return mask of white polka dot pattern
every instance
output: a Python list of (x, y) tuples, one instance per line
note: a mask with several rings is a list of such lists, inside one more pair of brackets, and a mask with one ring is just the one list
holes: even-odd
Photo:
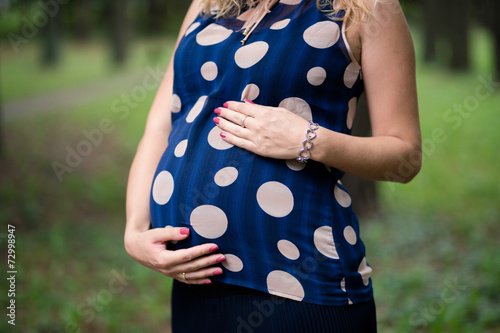
[(210, 146), (215, 149), (220, 150), (225, 150), (229, 149), (233, 147), (233, 145), (225, 141), (221, 138), (220, 134), (222, 131), (219, 127), (215, 126), (209, 133), (208, 137), (207, 139)]
[(220, 237), (226, 232), (228, 225), (228, 220), (226, 214), (219, 208), (215, 206), (209, 205), (202, 205), (194, 209), (190, 216), (190, 221), (191, 225), (196, 233), (205, 238), (210, 239), (215, 239)]
[(218, 24), (212, 23), (196, 35), (196, 40), (199, 45), (205, 46), (214, 45), (219, 43), (225, 40), (232, 34), (232, 30), (226, 28)]
[[(228, 279), (244, 286), (257, 288), (289, 299), (327, 305), (344, 305), (362, 301), (369, 297), (371, 268), (367, 265), (358, 230), (357, 220), (353, 218), (351, 197), (340, 181), (332, 188), (340, 174), (333, 166), (300, 163), (294, 159), (271, 162), (258, 157), (251, 160), (239, 155), (240, 149), (225, 141), (220, 135), (222, 130), (211, 121), (213, 109), (225, 102), (225, 98), (284, 108), (308, 121), (324, 121), (323, 125), (348, 134), (353, 126), (358, 98), (362, 88), (360, 67), (349, 58), (347, 49), (342, 41), (341, 21), (329, 20), (316, 10), (315, 3), (301, 0), (280, 0), (279, 11), (254, 33), (245, 45), (240, 45), (241, 33), (236, 31), (239, 27), (230, 22), (199, 17), (189, 26), (177, 55), (176, 71), (177, 75), (170, 106), (177, 133), (170, 148), (171, 158), (163, 159), (152, 189), (152, 222), (157, 228), (169, 223), (177, 227), (188, 224), (192, 231), (192, 241), (215, 242), (220, 245), (226, 260), (219, 265), (225, 271), (221, 281)], [(239, 215), (245, 214), (240, 208), (242, 202), (257, 209), (255, 218), (244, 226), (246, 233), (267, 231), (258, 235), (259, 240), (253, 247), (268, 249), (259, 263), (258, 275), (249, 272), (256, 263), (247, 244), (238, 244), (239, 248), (223, 245), (226, 241), (238, 243), (239, 228), (234, 227)], [(320, 201), (303, 202), (303, 195), (313, 195), (300, 179), (315, 173), (325, 181), (317, 184), (320, 192), (334, 197), (332, 214), (314, 214), (322, 209)], [(182, 178), (186, 167), (195, 169), (189, 181), (193, 189), (206, 190), (193, 198), (190, 192), (183, 189), (187, 178)], [(304, 213), (316, 216), (315, 220), (290, 227), (289, 223)], [(293, 267), (302, 264), (307, 265), (309, 277), (299, 274)], [(324, 263), (303, 261), (313, 254)], [(252, 9), (243, 12), (240, 18), (249, 17), (256, 12)], [(180, 210), (178, 204), (193, 202), (199, 202)], [(319, 119), (327, 111), (338, 116)], [(240, 188), (249, 181), (253, 183), (251, 190)], [(282, 38), (285, 31), (299, 39)], [(325, 99), (315, 99), (316, 94), (330, 96)], [(205, 165), (207, 158), (219, 162)], [(180, 249), (191, 243), (179, 242)], [(196, 167), (204, 169), (204, 173), (196, 173)], [(193, 94), (193, 87), (198, 87), (198, 95)], [(171, 221), (165, 221), (165, 216), (172, 216)]]
[(308, 71), (307, 75), (307, 79), (310, 84), (314, 86), (320, 86), (325, 80), (327, 76), (327, 73), (325, 69), (321, 67), (315, 67)]
[(176, 94), (175, 93), (172, 97), (172, 102), (171, 111), (172, 113), (176, 113), (180, 112), (182, 105), (182, 103), (180, 97)]
[(350, 206), (352, 202), (350, 195), (346, 192), (338, 187), (338, 185), (336, 185), (334, 191), (334, 195), (336, 199), (336, 200), (342, 207), (346, 208)]
[(199, 27), (201, 23), (200, 22), (196, 22), (194, 23), (186, 30), (185, 35), (186, 36), (188, 35)]
[(344, 237), (349, 244), (354, 245), (355, 245), (357, 241), (357, 237), (355, 232), (353, 228), (351, 226), (347, 226), (344, 230)]
[(277, 245), (278, 248), (281, 254), (287, 258), (291, 260), (297, 260), (300, 256), (300, 252), (296, 245), (291, 242), (287, 240), (280, 240)]
[(349, 129), (352, 129), (352, 127), (356, 111), (357, 105), (357, 98), (355, 97), (349, 101), (348, 106), (349, 107), (347, 117), (346, 124)]
[(232, 167), (226, 167), (217, 172), (215, 176), (214, 175), (214, 180), (217, 185), (221, 187), (225, 187), (231, 185), (238, 177), (238, 171), (236, 168)]
[(244, 46), (238, 49), (235, 54), (235, 61), (238, 66), (243, 69), (246, 69), (251, 67), (258, 63), (267, 53), (269, 49), (269, 45), (266, 42), (260, 41), (259, 42), (255, 42)]
[(344, 277), (341, 281), (340, 286), (341, 290), (344, 292), (346, 292), (346, 286), (345, 288), (346, 281)]
[(319, 252), (327, 257), (334, 259), (339, 259), (339, 256), (337, 252), (333, 237), (332, 228), (329, 226), (324, 226), (315, 230), (314, 235), (314, 242), (315, 246)]
[(293, 209), (294, 205), (294, 198), (292, 193), (288, 187), (281, 183), (273, 181), (264, 184), (258, 189), (257, 194), (257, 200), (259, 205), (265, 212), (271, 216), (275, 217), (280, 218), (284, 217), (290, 214)]
[(196, 117), (200, 114), (204, 107), (207, 99), (207, 96), (201, 96), (192, 108), (188, 114), (186, 118), (186, 122), (191, 123), (195, 120)]
[(204, 79), (208, 81), (214, 81), (218, 74), (218, 69), (217, 65), (214, 62), (210, 61), (204, 64), (201, 68), (201, 74)]
[(280, 2), (281, 4), (292, 5), (297, 5), (303, 0), (281, 0)]
[(358, 268), (358, 272), (361, 276), (363, 280), (364, 285), (367, 286), (368, 286), (370, 277), (371, 275), (372, 269), (371, 267), (367, 265), (366, 258), (367, 257), (364, 257)]
[(173, 193), (174, 189), (174, 180), (171, 174), (167, 171), (162, 171), (157, 175), (153, 185), (152, 191), (152, 195), (155, 202), (159, 205), (165, 205), (170, 199)]
[(231, 254), (224, 254), (224, 255), (226, 259), (222, 264), (223, 267), (232, 272), (239, 272), (243, 269), (244, 265), (240, 258), (235, 255)]
[(270, 28), (272, 30), (279, 30), (283, 29), (289, 24), (290, 20), (291, 19), (286, 19), (279, 21), (273, 24)]
[(260, 93), (260, 89), (257, 85), (253, 84), (248, 84), (242, 92), (241, 101), (243, 101), (246, 99), (250, 100), (251, 101), (255, 100), (259, 95)]
[(359, 75), (359, 69), (355, 63), (350, 63), (347, 67), (344, 74), (344, 83), (346, 87), (351, 88), (353, 87), (356, 82)]
[(188, 140), (183, 140), (177, 145), (174, 151), (174, 155), (179, 158), (183, 156), (184, 156), (185, 153), (187, 148), (188, 142)]
[(330, 21), (321, 21), (313, 25), (306, 29), (303, 35), (304, 41), (309, 45), (314, 48), (321, 49), (325, 49), (330, 47), (334, 45), (338, 40), (340, 36), (340, 29), (338, 25), (334, 22)]
[(281, 101), (280, 105), (278, 106), (286, 109), (296, 114), (309, 121), (312, 121), (312, 112), (310, 107), (308, 103), (304, 100), (300, 98), (296, 97), (291, 97)]
[(304, 163), (302, 163), (296, 160), (286, 160), (286, 164), (288, 167), (289, 168), (294, 171), (299, 171), (303, 170), (306, 166), (306, 164)]
[(304, 289), (298, 280), (290, 274), (286, 272), (278, 270), (270, 272), (267, 278), (267, 285), (269, 293), (273, 295), (289, 298), (298, 301), (302, 301), (305, 295)]

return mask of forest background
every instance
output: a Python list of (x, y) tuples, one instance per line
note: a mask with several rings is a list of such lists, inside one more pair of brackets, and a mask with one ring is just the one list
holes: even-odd
[[(179, 27), (190, 1), (178, 0), (72, 0), (16, 1), (0, 0), (0, 205), (1, 301), (0, 332), (169, 332), (171, 280), (141, 266), (128, 257), (123, 248), (124, 202), (128, 170), (144, 127), (146, 116), (172, 52)], [(500, 153), (500, 83), (500, 2), (495, 0), (401, 1), (415, 41), (417, 56), (417, 75), (423, 138), (424, 163), (420, 174), (409, 184), (361, 182), (355, 179), (346, 180), (353, 195), (373, 276), (380, 332), (500, 332), (500, 228)], [(360, 109), (356, 127), (361, 135), (369, 135), (369, 122)], [(258, 313), (246, 319), (252, 324), (260, 318)]]

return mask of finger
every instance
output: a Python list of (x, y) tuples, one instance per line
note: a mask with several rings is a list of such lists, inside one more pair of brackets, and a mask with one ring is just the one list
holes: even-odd
[(246, 114), (250, 116), (255, 118), (256, 115), (260, 107), (256, 104), (232, 101), (228, 102), (224, 103), (224, 108), (232, 110), (242, 114)]
[(175, 241), (182, 240), (188, 237), (190, 232), (190, 228), (175, 228), (168, 226), (164, 228), (158, 228), (149, 230), (153, 242), (165, 242), (174, 240)]
[[(174, 251), (163, 251), (161, 255), (162, 256), (161, 260), (172, 265), (178, 265), (187, 263), (192, 261), (198, 258), (217, 251), (220, 250), (216, 244), (204, 244), (185, 249), (181, 249)], [(218, 259), (217, 255), (208, 257), (213, 259), (210, 264), (211, 265), (215, 264), (217, 259)]]
[(218, 265), (226, 260), (225, 256), (221, 254), (216, 254), (209, 256), (200, 258), (187, 262), (179, 264), (172, 269), (173, 273), (178, 272), (180, 273), (185, 272), (187, 273), (194, 272), (205, 269), (210, 268), (214, 269), (216, 265)]
[(183, 272), (179, 274), (178, 275), (178, 279), (183, 282), (187, 283), (191, 283), (194, 281), (199, 281), (210, 280), (210, 278), (223, 274), (223, 270), (219, 267), (214, 267), (216, 268), (209, 268), (196, 271), (192, 272)]
[[(255, 119), (251, 116), (247, 114), (243, 114), (239, 112), (229, 109), (224, 108), (220, 108), (215, 110), (215, 114), (216, 114), (221, 118), (226, 119), (232, 123), (242, 128), (251, 127), (250, 123), (254, 121)], [(217, 125), (218, 124), (215, 118), (214, 121)]]
[(220, 135), (223, 140), (238, 147), (255, 153), (256, 149), (256, 145), (251, 141), (239, 136), (235, 135), (228, 131), (224, 131), (220, 133)]
[(213, 119), (214, 123), (223, 131), (228, 132), (234, 135), (234, 136), (242, 138), (247, 140), (251, 140), (252, 136), (252, 134), (251, 129), (247, 128), (243, 128), (243, 127), (223, 118), (219, 117), (217, 117)]
[(185, 281), (182, 277), (178, 278), (175, 279), (182, 283), (194, 285), (203, 285), (210, 284), (212, 283), (210, 279), (207, 278), (203, 279), (197, 279)]

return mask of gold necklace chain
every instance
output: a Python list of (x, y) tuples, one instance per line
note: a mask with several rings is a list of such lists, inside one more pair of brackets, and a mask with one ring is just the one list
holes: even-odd
[(246, 21), (242, 28), (243, 32), (244, 39), (241, 41), (241, 45), (244, 45), (252, 33), (255, 29), (266, 16), (270, 13), (272, 9), (280, 0), (262, 0), (255, 8), (255, 12), (250, 19)]

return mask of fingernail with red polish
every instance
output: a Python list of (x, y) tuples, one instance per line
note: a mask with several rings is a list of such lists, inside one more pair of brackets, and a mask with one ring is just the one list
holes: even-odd
[(183, 228), (181, 229), (180, 230), (180, 234), (183, 235), (188, 235), (190, 231), (189, 228)]
[(203, 283), (207, 285), (209, 284), (211, 284), (213, 283), (209, 280), (208, 280)]
[(226, 260), (227, 259), (223, 256), (222, 256), (215, 262), (220, 263)]
[(217, 270), (216, 271), (215, 270), (213, 274), (214, 276), (221, 275), (223, 274), (223, 271), (221, 270)]
[(248, 99), (245, 99), (246, 102), (252, 104), (256, 104), (254, 102)]
[(221, 132), (220, 135), (222, 138), (226, 138), (228, 136), (223, 132)]
[(215, 124), (219, 124), (220, 123), (220, 119), (218, 118), (213, 118), (213, 120)]
[(216, 108), (214, 111), (215, 114), (220, 115), (221, 113), (221, 112), (220, 108)]
[(225, 108), (228, 108), (228, 103), (227, 102), (223, 104), (224, 109)]
[(215, 246), (211, 247), (209, 251), (211, 252), (215, 252), (215, 251), (219, 250), (219, 248), (216, 244)]

